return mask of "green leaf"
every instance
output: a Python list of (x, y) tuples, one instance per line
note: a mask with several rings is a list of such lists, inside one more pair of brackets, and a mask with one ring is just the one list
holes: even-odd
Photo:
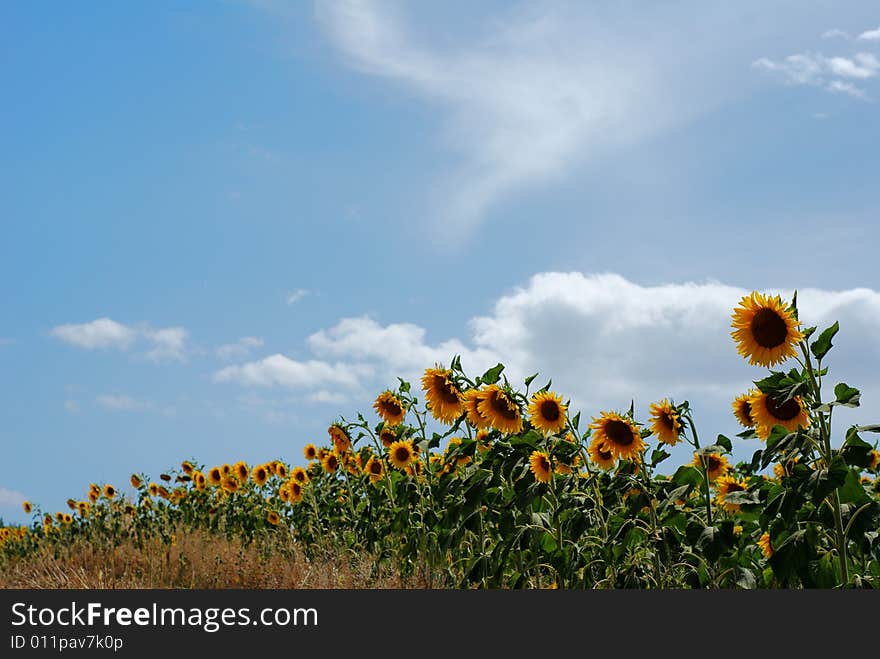
[(819, 360), (823, 359), (833, 346), (832, 340), (839, 330), (839, 323), (835, 322), (833, 325), (823, 331), (817, 339), (811, 344), (810, 349), (813, 355)]
[(527, 388), (537, 376), (539, 374), (537, 373), (534, 374), (529, 376), (525, 378), (524, 383)]
[(714, 526), (705, 527), (695, 543), (695, 547), (702, 552), (705, 557), (710, 561), (715, 561), (728, 546), (720, 530)]
[(866, 492), (864, 487), (861, 483), (859, 474), (857, 470), (848, 470), (845, 476), (839, 491), (840, 500), (842, 504), (854, 504), (858, 507), (872, 500)]
[(503, 364), (499, 363), (497, 365), (487, 370), (481, 377), (482, 382), (486, 384), (493, 384), (497, 383), (502, 372), (505, 368)]
[[(823, 468), (812, 472), (807, 481), (811, 496), (814, 503), (817, 504), (823, 500), (826, 496), (844, 484), (850, 471), (843, 459), (838, 455), (833, 458), (829, 468)], [(797, 465), (796, 469), (805, 465)]]
[(754, 574), (748, 569), (737, 566), (735, 569), (735, 584), (739, 587), (745, 589), (753, 589), (757, 588), (757, 583)]
[(651, 456), (651, 466), (655, 467), (661, 462), (672, 455), (664, 450), (659, 448), (652, 451)]
[(846, 439), (840, 450), (841, 455), (847, 464), (854, 467), (865, 468), (871, 464), (872, 460), (872, 456), (873, 446), (862, 440), (858, 434), (859, 426), (852, 426), (847, 433)]
[(859, 390), (844, 383), (839, 383), (834, 390), (837, 404), (849, 407), (859, 407), (860, 395)]
[(411, 387), (410, 383), (401, 378), (398, 378), (399, 382), (399, 392), (406, 393), (410, 391)]
[(725, 448), (728, 452), (732, 452), (732, 444), (730, 439), (724, 435), (719, 434), (716, 440), (716, 444)]
[(672, 478), (672, 482), (679, 486), (684, 485), (690, 485), (697, 486), (702, 483), (702, 476), (700, 471), (695, 467), (687, 465), (682, 465), (675, 473)]

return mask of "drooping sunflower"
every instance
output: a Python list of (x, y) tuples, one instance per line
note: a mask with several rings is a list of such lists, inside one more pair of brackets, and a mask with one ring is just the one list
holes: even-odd
[(779, 296), (771, 297), (755, 292), (742, 298), (738, 307), (734, 309), (732, 326), (735, 330), (731, 333), (737, 344), (739, 353), (744, 357), (749, 359), (750, 364), (770, 367), (796, 355), (795, 347), (805, 336), (798, 330), (799, 322), (795, 317), (794, 312), (785, 305)]
[(392, 427), (383, 424), (383, 425), (379, 432), (379, 438), (383, 446), (386, 448), (390, 447), (393, 442), (396, 441), (397, 437), (396, 431)]
[(606, 451), (611, 451), (615, 458), (630, 460), (636, 462), (641, 462), (641, 453), (645, 447), (637, 425), (634, 421), (615, 412), (602, 412), (599, 418), (594, 418), (590, 426), (594, 433), (594, 441), (598, 440), (604, 444)]
[(531, 455), (529, 461), (530, 468), (536, 480), (543, 483), (547, 483), (551, 480), (553, 471), (549, 456), (546, 452), (534, 450)]
[(412, 442), (408, 440), (398, 440), (391, 445), (388, 449), (388, 458), (390, 463), (397, 468), (403, 470), (414, 460), (416, 454)]
[(683, 427), (679, 414), (675, 407), (670, 403), (668, 399), (664, 399), (658, 403), (654, 403), (650, 405), (651, 427), (652, 433), (656, 436), (661, 443), (671, 446), (676, 445), (681, 438)]
[(768, 558), (772, 557), (774, 551), (771, 542), (770, 534), (768, 532), (764, 532), (758, 541), (758, 545), (761, 549), (765, 557)]
[(108, 499), (113, 499), (116, 495), (116, 491), (113, 486), (109, 484), (105, 484), (103, 491), (104, 496)]
[(158, 496), (166, 500), (170, 498), (170, 494), (167, 489), (163, 486), (158, 486)]
[(426, 369), (422, 379), (423, 389), (426, 393), (428, 408), (436, 419), (444, 423), (451, 424), (463, 413), (464, 409), (461, 393), (453, 381), (451, 371), (438, 366)]
[(279, 524), (280, 520), (279, 514), (275, 510), (269, 511), (266, 518), (268, 523), (273, 526), (277, 526)]
[(207, 475), (208, 481), (211, 485), (218, 485), (221, 483), (223, 474), (221, 468), (216, 465), (209, 470)]
[(270, 476), (268, 468), (264, 465), (259, 465), (253, 468), (252, 475), (253, 480), (258, 487), (263, 487), (267, 482)]
[(364, 473), (369, 477), (370, 481), (374, 484), (381, 480), (384, 475), (384, 464), (378, 456), (372, 456), (368, 461), (364, 469)]
[(777, 403), (770, 395), (757, 391), (749, 399), (751, 417), (755, 423), (755, 431), (760, 439), (766, 440), (775, 425), (783, 425), (789, 432), (793, 432), (800, 428), (806, 428), (811, 423), (801, 398), (797, 396), (781, 404)]
[(528, 407), (531, 424), (545, 435), (551, 435), (559, 432), (565, 427), (567, 408), (560, 396), (550, 391), (541, 391), (534, 394)]
[(401, 401), (393, 392), (386, 390), (379, 395), (376, 399), (373, 406), (378, 414), (387, 425), (396, 426), (403, 422), (407, 410)]
[(478, 405), (478, 409), (481, 415), (488, 419), (491, 426), (502, 433), (515, 434), (522, 430), (523, 424), (520, 407), (509, 394), (496, 384), (486, 386)]
[(309, 477), (305, 469), (301, 466), (297, 466), (292, 470), (290, 475), (291, 479), (302, 484), (308, 483)]
[(72, 510), (76, 510), (76, 502), (75, 500), (71, 498), (66, 501), (68, 508)]
[(488, 428), (490, 425), (489, 419), (482, 415), (479, 410), (479, 404), (483, 396), (483, 391), (476, 389), (469, 389), (463, 393), (462, 398), (464, 408), (470, 425), (478, 430)]
[(136, 489), (140, 488), (142, 484), (141, 478), (136, 474), (132, 474), (130, 480), (131, 486)]
[(182, 461), (181, 466), (182, 470), (188, 475), (192, 475), (195, 468), (191, 462), (187, 461)]
[(240, 488), (240, 484), (237, 478), (233, 473), (223, 477), (221, 484), (223, 491), (231, 494), (235, 492)]
[(712, 453), (702, 456), (695, 452), (693, 461), (690, 465), (700, 468), (705, 466), (709, 482), (713, 483), (720, 477), (726, 475), (730, 467), (726, 457), (717, 453)]
[(747, 393), (739, 395), (732, 403), (734, 414), (740, 424), (746, 428), (751, 428), (755, 427), (755, 422), (752, 416), (752, 412), (750, 398), (758, 392), (754, 388)]
[(245, 484), (250, 476), (250, 470), (246, 462), (242, 461), (238, 461), (233, 466), (233, 470), (235, 474), (238, 479), (240, 484)]
[(280, 478), (283, 479), (287, 478), (288, 474), (288, 470), (286, 465), (280, 461), (276, 460), (271, 463), (273, 473)]
[(734, 513), (740, 510), (740, 504), (730, 503), (726, 501), (726, 496), (731, 493), (748, 490), (748, 483), (744, 480), (738, 480), (734, 477), (726, 475), (718, 477), (715, 482), (716, 494), (715, 500), (717, 505), (721, 507), (729, 513)]
[(30, 514), (32, 511), (32, 504), (28, 501), (24, 501), (22, 504), (23, 511), (27, 514)]
[(615, 453), (606, 446), (604, 439), (600, 438), (593, 438), (588, 448), (588, 451), (591, 461), (600, 468), (607, 471), (613, 468), (616, 463)]
[(328, 452), (321, 461), (321, 465), (325, 472), (330, 473), (336, 472), (339, 466), (339, 461), (335, 453)]
[(333, 423), (327, 429), (335, 450), (337, 454), (341, 455), (351, 450), (352, 446), (350, 436), (343, 426), (339, 423)]
[(203, 473), (198, 470), (193, 471), (192, 479), (194, 484), (197, 490), (201, 491), (205, 490), (206, 486), (206, 479)]

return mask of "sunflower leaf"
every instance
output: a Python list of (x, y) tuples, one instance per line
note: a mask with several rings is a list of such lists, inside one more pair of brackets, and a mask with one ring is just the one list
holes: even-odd
[(728, 452), (732, 452), (732, 444), (730, 439), (723, 434), (719, 434), (716, 440), (716, 444), (725, 448)]
[(672, 455), (664, 450), (659, 448), (652, 451), (651, 456), (651, 467), (655, 467), (661, 462)]
[(748, 569), (737, 566), (735, 569), (735, 584), (742, 589), (749, 589), (749, 590), (757, 588), (757, 583), (754, 574)]
[(833, 346), (832, 340), (839, 330), (839, 322), (835, 323), (823, 331), (817, 339), (811, 344), (810, 349), (813, 355), (819, 360), (823, 359)]
[(860, 403), (860, 394), (859, 390), (844, 383), (840, 383), (835, 386), (834, 392), (836, 397), (835, 404), (842, 405), (849, 407), (858, 407)]
[(534, 380), (538, 375), (538, 373), (529, 376), (525, 378), (524, 383), (527, 388)]
[(497, 383), (502, 372), (505, 368), (503, 364), (499, 363), (497, 365), (489, 369), (482, 375), (481, 379), (484, 384), (493, 384)]

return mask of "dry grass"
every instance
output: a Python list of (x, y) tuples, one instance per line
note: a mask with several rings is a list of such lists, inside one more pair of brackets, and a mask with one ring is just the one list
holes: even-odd
[(174, 544), (165, 544), (158, 540), (150, 541), (140, 547), (130, 540), (114, 546), (99, 546), (83, 541), (64, 547), (45, 548), (35, 555), (0, 565), (0, 588), (99, 589), (181, 588), (186, 589), (319, 589), (430, 588), (427, 578), (405, 577), (387, 570), (377, 570), (375, 562), (368, 557), (345, 557), (335, 552), (310, 561), (296, 546), (257, 547), (203, 532), (178, 535)]

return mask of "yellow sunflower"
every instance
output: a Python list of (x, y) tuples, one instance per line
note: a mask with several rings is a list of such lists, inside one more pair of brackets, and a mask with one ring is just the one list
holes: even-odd
[(388, 458), (390, 463), (397, 468), (403, 470), (414, 460), (416, 454), (412, 442), (407, 440), (398, 440), (391, 445), (388, 450)]
[(558, 433), (565, 427), (567, 409), (560, 396), (550, 391), (542, 391), (534, 394), (528, 407), (531, 425), (546, 435)]
[(28, 501), (24, 501), (22, 504), (23, 511), (27, 514), (30, 514), (32, 511), (32, 504)]
[(531, 455), (529, 461), (530, 468), (536, 480), (543, 483), (547, 483), (551, 480), (553, 471), (549, 456), (546, 452), (534, 450)]
[(282, 462), (276, 460), (271, 463), (273, 473), (279, 477), (279, 478), (284, 479), (288, 476), (288, 470), (286, 465)]
[(130, 482), (132, 487), (136, 489), (140, 488), (142, 484), (141, 478), (136, 474), (132, 474), (130, 478)]
[(298, 504), (302, 500), (303, 494), (303, 486), (299, 483), (295, 481), (289, 481), (290, 502), (294, 504)]
[(234, 464), (234, 472), (240, 483), (241, 484), (245, 484), (249, 478), (250, 472), (249, 468), (246, 462), (240, 461)]
[(269, 511), (267, 515), (267, 521), (270, 525), (277, 526), (280, 521), (280, 517), (276, 511)]
[(188, 475), (192, 475), (194, 470), (194, 466), (188, 461), (182, 461), (181, 466), (182, 470)]
[(231, 494), (235, 492), (240, 488), (240, 484), (236, 476), (231, 473), (223, 478), (221, 484), (223, 491)]
[(488, 431), (484, 429), (479, 429), (475, 436), (476, 444), (476, 449), (481, 453), (486, 453), (492, 448), (492, 440), (490, 439)]
[(221, 483), (223, 474), (220, 467), (215, 466), (210, 469), (207, 476), (208, 482), (212, 485), (218, 485)]
[(870, 452), (869, 457), (869, 462), (867, 468), (872, 471), (876, 470), (880, 464), (880, 452), (875, 449)]
[(337, 454), (341, 455), (351, 450), (352, 446), (350, 436), (340, 423), (333, 423), (328, 428), (328, 434), (329, 434), (335, 450)]
[(679, 415), (674, 406), (666, 398), (658, 403), (654, 403), (650, 405), (651, 427), (652, 433), (656, 436), (661, 443), (673, 446), (680, 440), (683, 428)]
[(806, 428), (811, 423), (800, 397), (797, 396), (784, 403), (778, 404), (770, 395), (757, 391), (749, 397), (750, 413), (756, 427), (756, 433), (760, 439), (766, 440), (775, 425), (783, 425), (789, 432), (793, 432), (800, 428)]
[(591, 461), (603, 470), (609, 470), (615, 466), (616, 458), (613, 451), (606, 446), (604, 439), (600, 438), (594, 438), (588, 447), (588, 451)]
[(705, 466), (709, 482), (714, 482), (720, 477), (726, 475), (730, 467), (726, 457), (717, 453), (713, 453), (702, 456), (695, 452), (693, 461), (691, 465), (699, 468)]
[(716, 494), (715, 500), (717, 505), (721, 507), (729, 513), (734, 513), (740, 510), (740, 505), (727, 502), (725, 498), (730, 493), (747, 490), (749, 484), (744, 480), (738, 480), (734, 477), (726, 475), (718, 477), (715, 482)]
[(73, 517), (68, 513), (64, 513), (66, 514), (63, 514), (62, 523), (70, 525), (73, 521)]
[(324, 457), (321, 462), (323, 468), (325, 472), (330, 473), (335, 473), (339, 466), (339, 461), (336, 455), (332, 452), (328, 452)]
[(390, 391), (386, 390), (377, 397), (373, 405), (377, 413), (384, 421), (387, 425), (396, 426), (403, 422), (406, 412), (406, 408), (399, 398)]
[(112, 499), (116, 496), (116, 491), (114, 487), (110, 484), (106, 484), (103, 489), (104, 496), (108, 499)]
[(464, 409), (461, 393), (452, 380), (452, 371), (438, 367), (426, 369), (421, 381), (423, 389), (426, 393), (428, 408), (436, 419), (444, 423), (451, 424), (463, 413)]
[(303, 454), (306, 460), (309, 461), (316, 459), (318, 454), (318, 450), (314, 444), (309, 443), (304, 447)]
[(758, 541), (758, 545), (761, 549), (765, 557), (768, 558), (772, 557), (774, 551), (771, 542), (770, 535), (768, 532), (764, 532)]
[(744, 357), (749, 359), (750, 364), (770, 367), (796, 355), (795, 346), (805, 337), (797, 328), (799, 324), (792, 311), (784, 304), (779, 296), (771, 297), (754, 292), (750, 295), (743, 297), (738, 307), (734, 309), (732, 326), (734, 330), (732, 335), (738, 345), (738, 352)]
[(81, 501), (77, 503), (77, 510), (81, 517), (86, 517), (89, 513), (91, 505), (88, 501)]
[(471, 426), (479, 430), (490, 426), (489, 419), (482, 415), (479, 410), (479, 404), (484, 393), (478, 389), (468, 389), (462, 396), (463, 405), (467, 415), (467, 419)]
[(292, 470), (290, 475), (291, 479), (301, 484), (305, 484), (309, 482), (309, 477), (305, 469), (301, 466), (297, 466)]
[(752, 415), (750, 398), (756, 394), (758, 390), (752, 389), (747, 393), (739, 395), (732, 403), (734, 414), (738, 421), (743, 427), (752, 428), (756, 425)]
[(384, 463), (376, 456), (372, 456), (365, 465), (364, 472), (374, 484), (381, 480), (384, 475)]
[(395, 430), (391, 427), (383, 424), (383, 426), (380, 430), (379, 434), (379, 438), (383, 446), (386, 448), (390, 447), (393, 442), (396, 441), (397, 437)]
[(262, 487), (266, 484), (270, 476), (268, 468), (264, 465), (259, 465), (253, 468), (252, 477), (254, 481), (257, 486)]
[(641, 437), (637, 424), (633, 421), (615, 412), (602, 412), (599, 418), (594, 418), (590, 426), (594, 433), (594, 441), (598, 440), (605, 445), (604, 450), (611, 451), (615, 458), (630, 460), (636, 462), (641, 462), (641, 453), (645, 447), (644, 442)]
[(197, 490), (201, 491), (205, 490), (207, 482), (206, 483), (206, 478), (201, 471), (196, 470), (193, 472), (192, 479), (194, 484)]
[(519, 406), (507, 392), (497, 385), (492, 384), (486, 387), (478, 404), (478, 409), (481, 415), (488, 419), (491, 426), (501, 432), (509, 434), (516, 434), (522, 430), (523, 422)]

